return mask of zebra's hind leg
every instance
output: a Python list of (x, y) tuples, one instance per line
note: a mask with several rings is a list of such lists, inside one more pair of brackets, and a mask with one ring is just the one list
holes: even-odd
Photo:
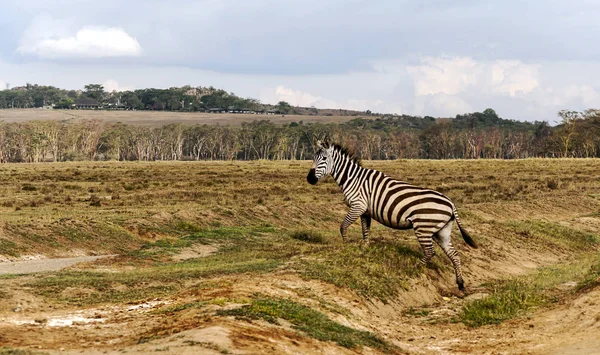
[(451, 241), (451, 233), (454, 221), (450, 220), (444, 227), (434, 234), (434, 239), (439, 245), (448, 257), (452, 263), (455, 271), (456, 277), (456, 282), (460, 291), (464, 291), (465, 290), (463, 277), (462, 274), (461, 262), (457, 252), (454, 248)]

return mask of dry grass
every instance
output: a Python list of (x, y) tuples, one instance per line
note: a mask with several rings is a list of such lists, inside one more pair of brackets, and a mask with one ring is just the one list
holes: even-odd
[(44, 121), (48, 120), (97, 119), (109, 123), (115, 123), (120, 122), (125, 124), (159, 126), (174, 123), (181, 123), (190, 125), (201, 124), (210, 124), (238, 126), (245, 122), (267, 119), (276, 124), (288, 124), (292, 122), (317, 123), (339, 123), (348, 121), (356, 117), (350, 116), (334, 116), (280, 115), (233, 114), (229, 113), (219, 114), (194, 112), (194, 113), (152, 111), (130, 111), (76, 110), (54, 110), (32, 109), (6, 109), (0, 111), (0, 121), (9, 122), (23, 122), (39, 120)]
[[(0, 241), (0, 254), (7, 256), (40, 253), (51, 255), (67, 254), (74, 249), (110, 253), (135, 250), (147, 241), (180, 236), (208, 227), (235, 226), (273, 226), (292, 233), (319, 235), (319, 240), (340, 243), (337, 229), (347, 210), (339, 189), (331, 179), (312, 186), (306, 183), (305, 176), (309, 168), (310, 162), (257, 162), (170, 162), (136, 163), (108, 162), (37, 164), (5, 164), (0, 172), (0, 221), (4, 226)], [(598, 205), (600, 160), (561, 160), (532, 159), (519, 161), (409, 161), (363, 162), (366, 166), (378, 168), (388, 174), (419, 185), (437, 189), (455, 201), (468, 229), (482, 222), (509, 221), (513, 224), (498, 226), (522, 239), (543, 238), (544, 231), (553, 223), (551, 230), (560, 229), (556, 224), (565, 216), (587, 211)], [(413, 238), (410, 232), (394, 232), (375, 223), (374, 238)], [(350, 238), (358, 239), (361, 231), (357, 224), (350, 229)], [(558, 188), (547, 187), (547, 179), (556, 179)]]

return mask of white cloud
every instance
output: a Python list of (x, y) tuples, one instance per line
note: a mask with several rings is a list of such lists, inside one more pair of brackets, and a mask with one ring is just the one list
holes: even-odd
[(415, 96), (421, 96), (442, 93), (449, 95), (453, 95), (462, 92), (475, 85), (482, 75), (482, 66), (477, 62), (470, 58), (435, 58), (429, 57), (423, 59), (419, 65), (411, 66), (407, 66), (407, 71), (414, 81), (415, 87)]
[(264, 102), (275, 103), (281, 101), (285, 101), (289, 103), (293, 106), (311, 107), (312, 106), (325, 109), (344, 109), (362, 111), (370, 110), (374, 112), (385, 108), (386, 104), (383, 100), (378, 100), (356, 99), (352, 98), (341, 100), (335, 100), (323, 97), (306, 92), (289, 88), (282, 85), (278, 85), (273, 89), (269, 89), (263, 92), (260, 99)]
[[(330, 100), (325, 100), (321, 97), (312, 95), (312, 94), (300, 91), (301, 90), (295, 90), (279, 85), (274, 89), (274, 101), (285, 101), (289, 103), (294, 106), (302, 106), (306, 107), (315, 106), (319, 103), (332, 106), (337, 104)], [(273, 97), (265, 97), (265, 99), (270, 101)]]
[(591, 108), (595, 108), (600, 107), (600, 92), (596, 90), (590, 85), (570, 85), (565, 87), (562, 95), (568, 99), (575, 100), (580, 100), (586, 107)]
[(492, 90), (498, 93), (514, 96), (519, 92), (528, 93), (539, 86), (539, 65), (525, 64), (517, 60), (513, 60), (509, 61), (505, 60), (499, 60), (486, 65), (486, 72), (491, 71), (492, 75)]
[(6, 88), (6, 83), (4, 81), (0, 80), (0, 91), (5, 90)]
[(415, 96), (420, 96), (438, 94), (455, 95), (469, 90), (490, 91), (497, 94), (515, 96), (518, 92), (528, 93), (539, 86), (539, 66), (534, 64), (526, 64), (516, 60), (477, 61), (469, 57), (427, 57), (422, 59), (420, 64), (407, 66), (407, 70), (415, 85)]
[(130, 86), (121, 86), (117, 81), (113, 79), (110, 79), (105, 81), (102, 85), (103, 85), (105, 91), (110, 92), (116, 91), (118, 92), (135, 90), (135, 88)]
[(435, 94), (422, 96), (415, 98), (415, 106), (413, 114), (425, 116), (426, 115), (437, 117), (452, 117), (457, 114), (471, 112), (475, 111), (471, 105), (470, 105), (460, 97), (456, 95), (450, 95), (443, 93), (437, 93)]
[(133, 56), (141, 56), (142, 48), (136, 39), (120, 27), (85, 26), (79, 29), (73, 34), (73, 25), (70, 21), (57, 20), (47, 16), (40, 16), (34, 19), (23, 35), (17, 51), (23, 55), (32, 55), (46, 59), (69, 58), (99, 58)]

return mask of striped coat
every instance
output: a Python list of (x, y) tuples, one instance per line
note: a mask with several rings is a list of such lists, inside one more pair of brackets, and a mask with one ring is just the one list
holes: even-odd
[(434, 255), (433, 241), (437, 242), (453, 264), (459, 289), (464, 290), (460, 258), (452, 245), (450, 237), (454, 221), (456, 221), (465, 242), (472, 247), (477, 248), (476, 244), (463, 228), (455, 206), (449, 198), (436, 191), (412, 185), (395, 179), (379, 171), (362, 167), (359, 160), (339, 145), (323, 145), (319, 141), (312, 167), (307, 176), (307, 181), (313, 185), (326, 176), (331, 175), (342, 189), (346, 202), (350, 209), (340, 227), (340, 232), (345, 242), (347, 228), (360, 217), (362, 228), (363, 239), (367, 244), (372, 219), (394, 229), (413, 229), (424, 253), (422, 263), (427, 263)]

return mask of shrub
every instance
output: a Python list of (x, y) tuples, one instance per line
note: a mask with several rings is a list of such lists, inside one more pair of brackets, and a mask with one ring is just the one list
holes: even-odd
[(313, 231), (297, 231), (291, 234), (291, 238), (310, 243), (325, 244), (327, 243), (327, 241), (320, 233)]
[(90, 206), (99, 207), (101, 206), (101, 200), (97, 195), (93, 194), (90, 197), (89, 202), (90, 200)]
[(24, 184), (22, 188), (23, 191), (35, 191), (38, 189), (34, 186), (29, 184)]

